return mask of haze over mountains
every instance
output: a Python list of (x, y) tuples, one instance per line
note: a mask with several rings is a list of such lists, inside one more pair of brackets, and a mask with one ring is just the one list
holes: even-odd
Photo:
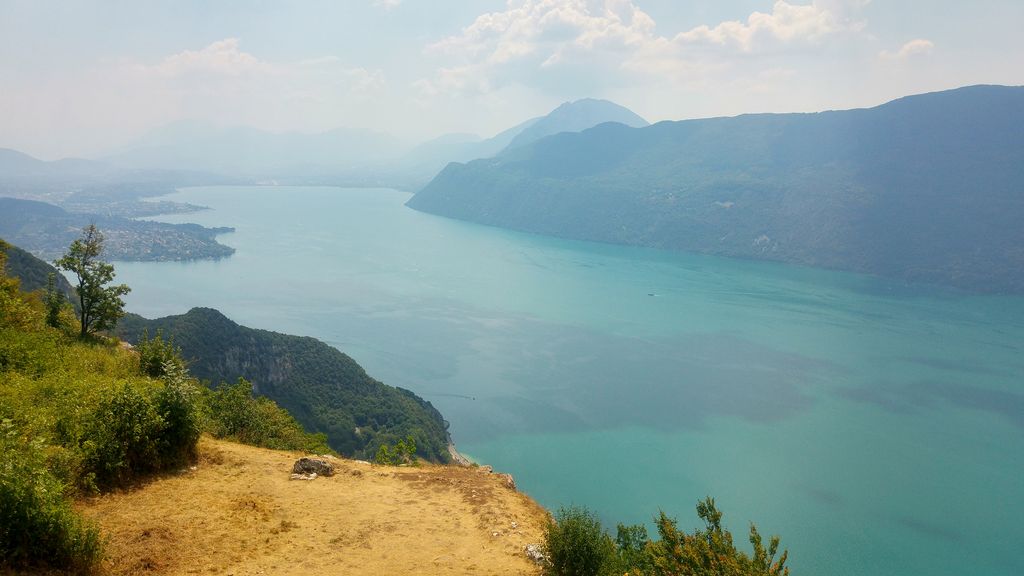
[[(530, 119), (485, 140), (473, 134), (448, 134), (410, 149), (386, 134), (338, 129), (318, 134), (273, 134), (249, 128), (223, 129), (196, 123), (179, 123), (154, 132), (129, 149), (100, 161), (73, 159), (44, 162), (12, 150), (0, 150), (0, 194), (51, 202), (74, 212), (137, 216), (153, 210), (180, 211), (196, 207), (139, 203), (141, 197), (162, 194), (182, 185), (255, 182), (394, 187), (418, 192), (408, 204), (414, 209), (486, 224), (572, 238), (776, 261), (882, 275), (900, 280), (941, 284), (978, 291), (1024, 291), (1022, 215), (1024, 87), (975, 86), (903, 98), (875, 108), (805, 114), (763, 114), (648, 124), (644, 119), (611, 101), (587, 99), (564, 103), (546, 116)], [(11, 237), (33, 249), (33, 242), (8, 230)]]
[(648, 122), (627, 108), (606, 100), (588, 98), (564, 103), (545, 116), (533, 118), (503, 131), (493, 137), (484, 139), (472, 134), (449, 134), (422, 144), (411, 150), (389, 168), (400, 181), (401, 187), (417, 191), (450, 162), (467, 162), (475, 159), (492, 157), (506, 150), (527, 145), (547, 136), (563, 132), (576, 132), (608, 122), (615, 122), (634, 127), (647, 126)]
[(3, 199), (4, 214), (0, 214), (0, 232), (37, 255), (52, 258), (63, 250), (86, 222), (98, 223), (108, 236), (108, 257), (125, 260), (217, 258), (231, 254), (232, 248), (218, 244), (213, 236), (225, 230), (133, 220), (126, 218), (196, 210), (202, 208), (168, 201), (152, 202), (144, 198), (167, 194), (182, 186), (248, 183), (274, 183), (355, 186), (385, 186), (413, 190), (420, 188), (449, 162), (494, 156), (509, 147), (522, 146), (554, 133), (587, 128), (613, 120), (637, 127), (647, 122), (624, 107), (607, 101), (587, 99), (563, 104), (548, 115), (528, 120), (487, 139), (465, 134), (443, 136), (409, 151), (397, 139), (379, 132), (339, 129), (316, 134), (285, 133), (276, 134), (251, 128), (220, 128), (199, 122), (178, 122), (153, 132), (125, 150), (99, 160), (73, 159), (43, 161), (14, 150), (0, 149), (0, 195), (19, 199)]
[(942, 284), (981, 291), (1018, 292), (1024, 290), (1024, 120), (1024, 87), (977, 86), (902, 98), (874, 108), (806, 114), (767, 114), (661, 123), (640, 129), (610, 123), (577, 133), (562, 133), (508, 150), (493, 158), (449, 165), (407, 204), (415, 209), (470, 221), (556, 236), (785, 262), (882, 275), (902, 280)]
[(71, 179), (72, 178), (92, 178), (108, 174), (115, 170), (111, 166), (96, 161), (74, 158), (68, 158), (55, 161), (44, 161), (15, 150), (0, 148), (0, 173), (6, 182), (20, 181), (33, 182)]
[(606, 100), (586, 99), (564, 103), (545, 116), (534, 117), (486, 139), (474, 134), (447, 134), (414, 146), (385, 133), (366, 130), (339, 128), (317, 133), (275, 133), (248, 127), (219, 127), (205, 122), (181, 121), (156, 129), (134, 142), (97, 160), (69, 159), (47, 162), (13, 150), (0, 149), (0, 193), (42, 200), (34, 193), (46, 188), (59, 203), (77, 188), (127, 179), (140, 182), (153, 180), (155, 175), (173, 185), (191, 185), (197, 181), (205, 183), (254, 182), (395, 187), (412, 191), (418, 190), (450, 162), (463, 162), (494, 156), (506, 149), (526, 145), (546, 136), (567, 131), (578, 131), (607, 122), (619, 122), (629, 126), (645, 126), (648, 122), (626, 108)]
[(389, 135), (374, 131), (340, 128), (313, 134), (291, 133), (274, 133), (248, 127), (218, 127), (205, 123), (185, 121), (172, 124), (151, 132), (124, 150), (103, 159), (111, 164), (122, 168), (147, 169), (176, 169), (199, 170), (228, 175), (258, 178), (273, 178), (309, 170), (320, 170), (331, 167), (354, 167), (393, 156), (396, 149), (403, 146), (399, 140)]

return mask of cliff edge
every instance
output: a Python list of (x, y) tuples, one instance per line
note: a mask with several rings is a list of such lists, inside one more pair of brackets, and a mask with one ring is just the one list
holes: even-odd
[(413, 467), (380, 466), (354, 460), (335, 459), (335, 475), (309, 481), (289, 479), (297, 453), (267, 450), (204, 437), (200, 445), (200, 459), (195, 467), (148, 482), (134, 489), (83, 500), (78, 505), (84, 515), (97, 521), (108, 540), (103, 574), (296, 574), (323, 573), (356, 574), (540, 574), (540, 568), (528, 559), (523, 549), (529, 544), (542, 543), (547, 512), (527, 496), (510, 487), (507, 475), (491, 474), (488, 468), (428, 465)]

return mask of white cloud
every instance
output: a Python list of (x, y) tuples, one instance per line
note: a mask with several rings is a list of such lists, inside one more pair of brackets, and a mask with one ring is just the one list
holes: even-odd
[(154, 66), (139, 65), (140, 69), (155, 72), (165, 76), (171, 77), (192, 72), (207, 72), (234, 76), (250, 72), (269, 71), (272, 67), (248, 53), (242, 52), (239, 48), (239, 40), (235, 38), (227, 38), (222, 40), (214, 42), (198, 51), (188, 50), (166, 57), (163, 61)]
[(769, 12), (755, 11), (742, 21), (738, 20), (698, 26), (669, 37), (657, 33), (654, 19), (629, 0), (509, 0), (506, 10), (483, 14), (459, 33), (429, 45), (426, 52), (444, 62), (432, 76), (415, 83), (423, 95), (493, 90), (505, 83), (558, 83), (558, 76), (572, 80), (604, 78), (609, 84), (625, 80), (636, 81), (636, 75), (652, 78), (672, 76), (683, 82), (699, 82), (702, 76), (730, 66), (735, 61), (787, 50), (808, 50), (832, 37), (861, 29), (864, 25), (856, 17), (865, 0), (820, 0), (807, 4), (795, 4), (781, 0), (774, 2)]
[(397, 7), (401, 4), (402, 0), (373, 0), (372, 5), (375, 7), (383, 8), (385, 10), (389, 11)]
[(674, 41), (682, 43), (705, 43), (723, 46), (730, 46), (744, 52), (750, 52), (761, 44), (773, 41), (779, 41), (784, 43), (801, 42), (814, 42), (826, 36), (846, 29), (850, 25), (840, 20), (837, 14), (818, 3), (806, 5), (797, 5), (780, 0), (774, 3), (771, 13), (753, 12), (745, 22), (737, 21), (728, 21), (720, 23), (713, 27), (703, 25), (677, 35)]
[(915, 39), (905, 43), (900, 49), (894, 52), (886, 50), (881, 51), (879, 55), (881, 58), (889, 60), (904, 60), (911, 57), (931, 54), (934, 48), (934, 43), (926, 39)]

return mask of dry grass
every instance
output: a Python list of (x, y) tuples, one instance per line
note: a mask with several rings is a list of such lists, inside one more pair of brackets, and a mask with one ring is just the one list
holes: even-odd
[(476, 469), (438, 466), (410, 468), (383, 467), (336, 459), (336, 475), (307, 482), (288, 479), (296, 454), (203, 439), (197, 468), (154, 480), (135, 489), (82, 501), (79, 507), (84, 514), (98, 521), (108, 541), (103, 572), (111, 574), (365, 574), (539, 574), (540, 570), (525, 557), (525, 544), (542, 542), (546, 512), (526, 496), (508, 488), (500, 476)]

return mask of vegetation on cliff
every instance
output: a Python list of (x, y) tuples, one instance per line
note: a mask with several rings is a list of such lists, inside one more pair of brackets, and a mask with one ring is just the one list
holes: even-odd
[(69, 300), (74, 300), (74, 290), (68, 281), (50, 264), (37, 258), (30, 253), (14, 245), (6, 245), (6, 272), (9, 277), (18, 278), (20, 282), (20, 289), (26, 292), (32, 292), (38, 290), (45, 290), (49, 282), (49, 277), (53, 275), (56, 289)]
[(386, 385), (369, 376), (352, 358), (318, 340), (240, 326), (213, 308), (195, 308), (185, 314), (152, 320), (129, 314), (119, 325), (117, 333), (129, 342), (137, 342), (145, 333), (162, 335), (179, 346), (192, 374), (215, 385), (241, 378), (251, 382), (255, 393), (273, 400), (289, 411), (308, 430), (325, 434), (331, 447), (343, 455), (369, 460), (373, 459), (382, 445), (393, 445), (412, 436), (419, 457), (438, 462), (449, 461), (447, 423), (433, 406), (410, 391)]

